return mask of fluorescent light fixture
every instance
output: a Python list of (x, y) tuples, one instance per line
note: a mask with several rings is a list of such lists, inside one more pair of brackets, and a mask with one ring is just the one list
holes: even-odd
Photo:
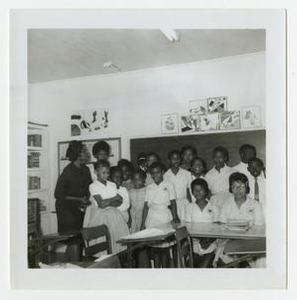
[(163, 31), (162, 32), (170, 42), (174, 43), (175, 42), (179, 42), (180, 40), (180, 34), (175, 30), (173, 29), (163, 28), (159, 30)]
[(103, 66), (105, 68), (111, 70), (121, 71), (121, 69), (116, 65), (112, 62), (110, 61), (108, 61), (104, 63)]

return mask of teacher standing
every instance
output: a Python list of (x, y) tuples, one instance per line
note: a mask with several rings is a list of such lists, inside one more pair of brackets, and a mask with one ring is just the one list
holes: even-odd
[(70, 162), (64, 169), (57, 182), (55, 192), (57, 217), (58, 223), (58, 232), (62, 233), (80, 229), (82, 228), (84, 213), (84, 208), (89, 202), (89, 186), (92, 182), (91, 175), (89, 169), (86, 165), (90, 158), (90, 155), (85, 145), (80, 141), (70, 141), (66, 154), (66, 156)]

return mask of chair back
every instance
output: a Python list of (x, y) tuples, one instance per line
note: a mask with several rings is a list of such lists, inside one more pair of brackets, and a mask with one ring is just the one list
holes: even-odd
[[(86, 228), (81, 229), (81, 233), (84, 241), (85, 249), (85, 255), (87, 258), (95, 255), (103, 251), (107, 251), (108, 255), (112, 253), (111, 241), (110, 236), (107, 225), (101, 225), (96, 227)], [(97, 240), (102, 237), (105, 237), (105, 241), (100, 241), (96, 243), (96, 239)], [(91, 244), (94, 243), (96, 244)]]
[(181, 227), (176, 229), (175, 236), (177, 244), (178, 256), (180, 268), (194, 268), (193, 252), (191, 239), (187, 230), (186, 227)]

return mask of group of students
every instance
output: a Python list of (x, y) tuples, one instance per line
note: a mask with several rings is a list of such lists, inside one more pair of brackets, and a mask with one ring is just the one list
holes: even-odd
[[(71, 141), (66, 154), (71, 162), (64, 170), (58, 180), (55, 192), (59, 231), (76, 228), (97, 226), (103, 224), (107, 225), (110, 233), (113, 253), (117, 253), (125, 249), (115, 241), (131, 233), (150, 228), (169, 222), (177, 224), (181, 222), (227, 222), (231, 220), (246, 220), (252, 225), (260, 225), (265, 223), (265, 170), (263, 162), (256, 155), (256, 150), (254, 146), (246, 144), (240, 147), (239, 152), (241, 161), (238, 165), (231, 168), (227, 164), (229, 158), (227, 149), (220, 146), (213, 149), (213, 167), (208, 170), (205, 161), (197, 155), (196, 149), (188, 145), (179, 150), (173, 150), (168, 153), (169, 168), (166, 170), (157, 153), (141, 153), (137, 159), (137, 167), (125, 159), (121, 159), (116, 166), (110, 167), (108, 160), (110, 153), (110, 146), (104, 141), (97, 142), (93, 148), (93, 156), (98, 160), (93, 164), (88, 164), (90, 158), (86, 148), (80, 141)], [(199, 266), (205, 267), (209, 266), (218, 245), (217, 241), (212, 239), (193, 240), (193, 248)], [(158, 266), (168, 267), (169, 248), (173, 243), (164, 243), (154, 247), (154, 258)], [(64, 205), (72, 199), (72, 220), (69, 214), (69, 206)], [(73, 219), (73, 209), (79, 207), (76, 219)]]

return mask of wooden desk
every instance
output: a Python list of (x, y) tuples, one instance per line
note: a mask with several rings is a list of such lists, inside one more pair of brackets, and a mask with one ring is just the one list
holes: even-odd
[(127, 246), (127, 253), (128, 267), (131, 268), (133, 267), (133, 250), (146, 246), (150, 246), (156, 244), (173, 239), (175, 231), (173, 229), (172, 231), (173, 226), (169, 227), (161, 229), (164, 230), (164, 234), (154, 236), (150, 237), (134, 238), (122, 238), (116, 242)]
[[(236, 240), (255, 240), (259, 239), (265, 241), (266, 231), (266, 226), (254, 226), (247, 230), (238, 231), (226, 229), (224, 224), (202, 223), (196, 223), (182, 222), (178, 227), (185, 226), (189, 233), (192, 238), (201, 238), (205, 237), (210, 238), (229, 239)], [(131, 268), (133, 259), (132, 258), (132, 251), (139, 247), (152, 245), (166, 240), (170, 238), (174, 235), (174, 231), (171, 230), (175, 228), (176, 230), (177, 226), (170, 223), (166, 223), (155, 227), (162, 230), (166, 232), (162, 235), (151, 237), (135, 239), (121, 239), (116, 242), (127, 245), (128, 260), (128, 264)]]
[[(187, 229), (191, 237), (201, 238), (204, 237), (212, 238), (231, 239), (250, 239), (265, 238), (266, 234), (266, 229), (265, 225), (261, 226), (254, 226), (246, 231), (235, 231), (224, 228), (224, 224), (202, 223), (197, 223), (183, 222), (178, 226), (185, 226)], [(174, 228), (171, 223), (168, 223), (157, 226), (156, 228), (165, 230), (170, 228)]]
[(111, 255), (99, 261), (86, 261), (74, 263), (76, 265), (83, 268), (121, 268), (121, 266), (117, 255), (115, 254), (116, 255)]
[(47, 263), (49, 262), (48, 251), (48, 247), (57, 243), (61, 242), (65, 242), (73, 238), (81, 236), (80, 235), (80, 231), (78, 230), (73, 230), (75, 231), (70, 231), (62, 233), (58, 233), (58, 232), (50, 234), (45, 235), (41, 235), (33, 240), (39, 241), (40, 245), (39, 249), (37, 249), (36, 255), (40, 254), (41, 261)]

